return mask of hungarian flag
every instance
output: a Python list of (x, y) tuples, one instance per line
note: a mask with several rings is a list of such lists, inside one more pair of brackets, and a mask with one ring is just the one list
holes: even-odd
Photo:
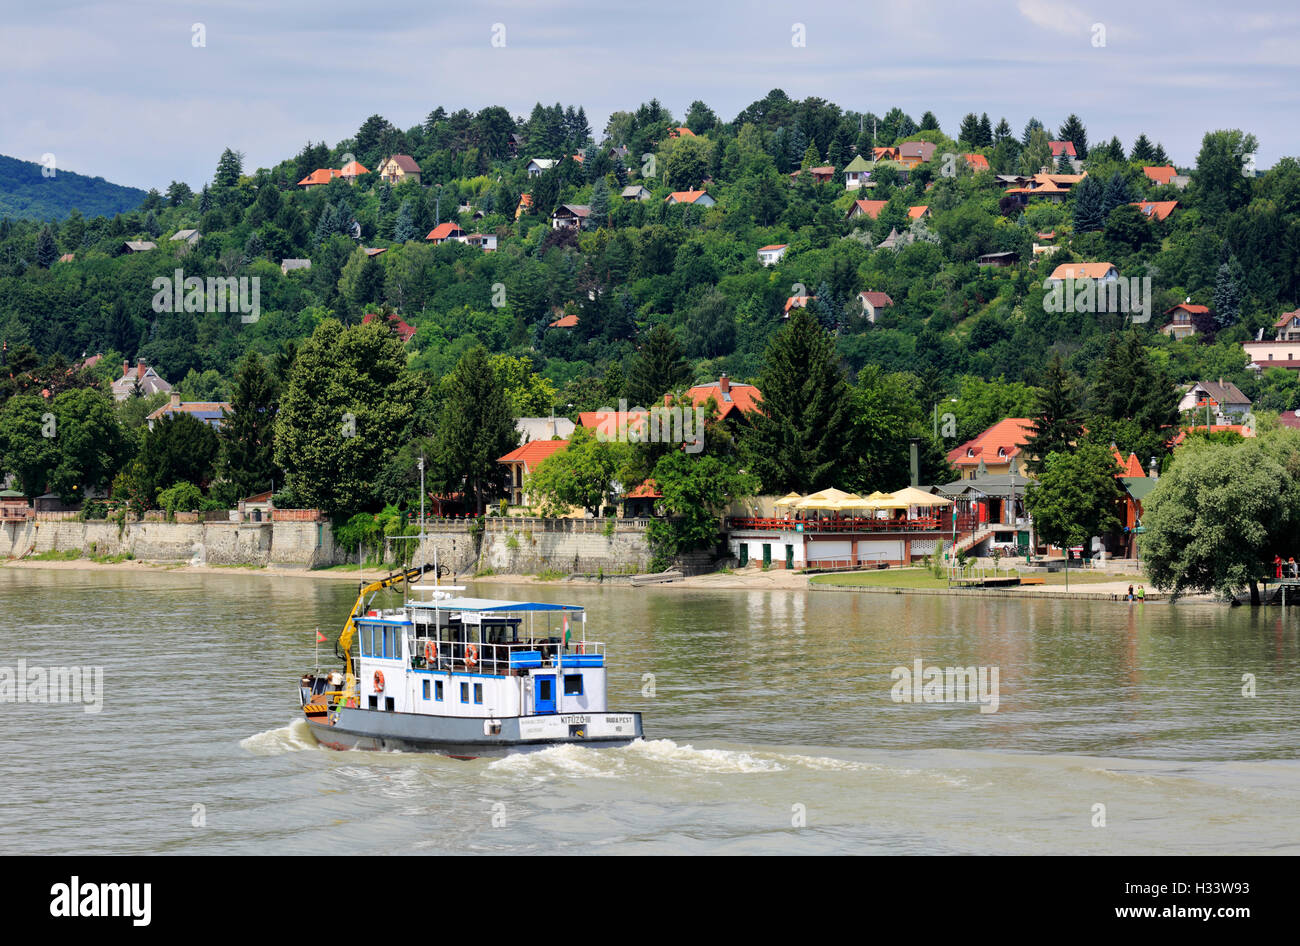
[(564, 646), (567, 648), (570, 636), (569, 625), (569, 618), (567, 614), (563, 618), (564, 640)]
[(327, 641), (327, 637), (324, 635), (317, 629), (316, 634), (316, 642), (318, 643)]

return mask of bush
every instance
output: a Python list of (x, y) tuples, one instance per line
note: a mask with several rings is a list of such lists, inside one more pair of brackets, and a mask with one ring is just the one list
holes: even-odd
[(197, 511), (201, 508), (204, 501), (202, 493), (195, 485), (187, 481), (181, 481), (162, 491), (158, 495), (158, 506), (165, 511), (169, 520), (178, 511), (188, 512)]

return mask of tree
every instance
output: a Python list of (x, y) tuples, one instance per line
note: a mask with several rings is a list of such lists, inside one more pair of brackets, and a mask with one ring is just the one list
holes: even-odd
[(980, 120), (973, 112), (964, 115), (959, 129), (958, 138), (959, 143), (965, 143), (971, 147), (977, 147), (980, 130)]
[(237, 184), (242, 171), (243, 154), (227, 147), (222, 153), (213, 180), (213, 186), (219, 188), (231, 188)]
[(611, 203), (609, 187), (604, 178), (600, 176), (592, 186), (590, 209), (590, 217), (600, 226), (609, 226), (609, 220)]
[(1300, 528), (1300, 485), (1295, 472), (1300, 469), (1300, 454), (1293, 434), (1277, 432), (1268, 438), (1246, 439), (1235, 445), (1208, 443), (1182, 447), (1144, 504), (1142, 554), (1147, 572), (1156, 587), (1171, 590), (1176, 596), (1190, 590), (1230, 594), (1249, 585), (1253, 604), (1259, 604), (1258, 581), (1269, 575), (1273, 556), (1294, 554), (1294, 538)]
[(1245, 276), (1243, 268), (1235, 255), (1231, 255), (1228, 260), (1221, 264), (1217, 272), (1212, 307), (1215, 315), (1216, 325), (1220, 330), (1236, 323), (1240, 316), (1241, 305), (1244, 294), (1244, 284)]
[(453, 371), (442, 380), (443, 407), (435, 437), (432, 461), (435, 482), (448, 492), (462, 491), (471, 510), (481, 510), (491, 495), (503, 488), (506, 468), (497, 460), (518, 445), (519, 437), (506, 388), (492, 366), (486, 351), (482, 346), (475, 346), (463, 355)]
[(940, 130), (940, 126), (936, 116), (930, 110), (926, 110), (921, 117), (919, 130), (924, 131), (934, 130), (936, 131)]
[(831, 338), (805, 309), (797, 309), (768, 346), (758, 386), (763, 395), (760, 410), (752, 415), (752, 426), (741, 444), (751, 471), (758, 475), (764, 490), (771, 493), (808, 492), (834, 485), (852, 456), (850, 391), (839, 366)]
[(1083, 444), (1072, 453), (1052, 452), (1045, 457), (1037, 484), (1030, 487), (1025, 498), (1026, 509), (1033, 518), (1035, 532), (1048, 543), (1063, 548), (1084, 544), (1089, 538), (1106, 534), (1121, 527), (1116, 511), (1122, 496), (1116, 477), (1119, 469), (1108, 449), (1097, 444)]
[(702, 134), (712, 129), (718, 122), (717, 116), (710, 107), (700, 100), (696, 100), (691, 103), (684, 120), (685, 125), (698, 135)]
[(1041, 474), (1045, 468), (1046, 460), (1050, 454), (1070, 452), (1082, 437), (1082, 428), (1079, 422), (1077, 405), (1071, 390), (1070, 377), (1059, 354), (1054, 355), (1046, 370), (1031, 431), (1022, 445), (1029, 458), (1027, 462), (1028, 469), (1036, 475)]
[(300, 502), (334, 513), (350, 512), (377, 505), (372, 484), (400, 447), (419, 433), (427, 392), (422, 379), (406, 370), (406, 355), (402, 342), (378, 321), (346, 328), (333, 318), (322, 321), (299, 349), (281, 398), (274, 431), (274, 459), (284, 471), (293, 494)]
[(656, 325), (646, 335), (639, 351), (633, 357), (628, 366), (625, 395), (630, 404), (645, 407), (659, 403), (662, 395), (686, 383), (691, 376), (683, 348), (672, 331), (662, 325)]
[(401, 204), (394, 226), (393, 238), (395, 242), (405, 243), (417, 238), (418, 234), (413, 218), (413, 201), (407, 197)]
[(1050, 141), (1045, 130), (1036, 127), (1029, 135), (1028, 141), (1020, 157), (1020, 173), (1024, 175), (1031, 175), (1039, 173), (1042, 167), (1052, 167), (1052, 157)]
[(1076, 114), (1070, 114), (1060, 128), (1058, 134), (1058, 140), (1073, 142), (1076, 154), (1079, 159), (1084, 160), (1088, 158), (1088, 148), (1086, 128)]
[(666, 566), (666, 558), (691, 550), (715, 547), (719, 541), (721, 517), (731, 502), (757, 492), (759, 484), (758, 478), (739, 469), (735, 461), (708, 452), (693, 456), (681, 450), (670, 450), (655, 464), (653, 479), (663, 497), (660, 505), (671, 518), (653, 520), (648, 529), (647, 538), (661, 563)]
[(568, 514), (570, 507), (578, 506), (596, 516), (611, 493), (616, 475), (625, 458), (626, 445), (599, 439), (596, 434), (584, 427), (576, 427), (570, 438), (568, 446), (547, 457), (526, 480), (525, 491), (530, 497), (539, 500), (544, 515), (559, 516)]
[(1135, 162), (1139, 162), (1145, 165), (1150, 165), (1154, 162), (1155, 156), (1154, 148), (1145, 133), (1141, 133), (1136, 140), (1130, 154), (1130, 159)]
[(1092, 175), (1086, 177), (1075, 186), (1073, 194), (1074, 205), (1072, 211), (1075, 231), (1080, 233), (1101, 230), (1107, 220), (1103, 207), (1105, 198), (1105, 187)]
[(557, 393), (552, 381), (535, 373), (532, 361), (525, 357), (516, 357), (506, 354), (492, 355), (490, 361), (493, 370), (504, 389), (513, 415), (517, 417), (536, 417), (549, 415), (555, 408)]
[(36, 261), (39, 266), (48, 269), (58, 260), (58, 246), (48, 223), (39, 232), (36, 245)]
[(37, 394), (16, 394), (8, 399), (0, 411), (0, 461), (4, 472), (14, 474), (23, 493), (34, 498), (45, 493), (51, 473), (60, 461), (57, 439), (57, 418), (50, 409), (48, 402)]
[(1247, 155), (1254, 153), (1258, 146), (1256, 136), (1235, 129), (1210, 132), (1204, 136), (1188, 195), (1208, 215), (1217, 216), (1244, 206), (1250, 199), (1252, 181), (1243, 174)]
[(1108, 217), (1114, 209), (1136, 200), (1137, 196), (1132, 187), (1122, 173), (1117, 170), (1106, 185), (1101, 207), (1103, 217)]
[(271, 487), (273, 480), (284, 480), (274, 460), (274, 432), (279, 393), (279, 386), (270, 372), (264, 359), (255, 351), (248, 351), (236, 367), (230, 413), (226, 417), (219, 432), (220, 450), (218, 474), (233, 485), (236, 500)]
[(981, 115), (978, 123), (976, 145), (978, 147), (991, 147), (993, 143), (993, 132), (991, 123), (987, 111)]
[(174, 412), (152, 421), (153, 427), (144, 434), (139, 456), (145, 496), (150, 504), (154, 502), (160, 489), (180, 481), (186, 481), (199, 486), (205, 485), (211, 477), (219, 448), (217, 434), (213, 428), (186, 412)]

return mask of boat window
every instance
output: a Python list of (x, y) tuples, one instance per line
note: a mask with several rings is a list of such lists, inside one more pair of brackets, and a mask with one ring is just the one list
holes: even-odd
[(583, 683), (583, 674), (566, 674), (564, 677), (564, 694), (567, 696), (580, 696), (584, 694)]
[(378, 709), (378, 695), (369, 695), (369, 709)]
[(474, 685), (474, 702), (477, 704), (482, 704), (483, 700), (483, 685), (479, 682)]
[(395, 701), (393, 697), (386, 697), (385, 700), (385, 707), (386, 711), (391, 712), (395, 711)]
[(435, 701), (443, 701), (443, 681), (436, 681), (434, 689), (435, 695)]
[(469, 684), (463, 681), (460, 685), (460, 701), (463, 703), (469, 703)]
[(430, 699), (430, 681), (427, 679), (422, 682), (422, 687), (423, 699), (427, 701)]

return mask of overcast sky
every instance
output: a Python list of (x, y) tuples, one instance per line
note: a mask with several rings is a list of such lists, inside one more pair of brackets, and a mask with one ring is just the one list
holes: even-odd
[[(1299, 155), (1300, 10), (1293, 1), (1223, 3), (1204, 0), (878, 0), (763, 2), (658, 0), (641, 6), (616, 0), (519, 0), (474, 4), (421, 0), (284, 2), (268, 6), (263, 0), (119, 0), (109, 3), (46, 0), (7, 5), (0, 31), (0, 153), (33, 161), (52, 153), (59, 167), (145, 188), (178, 179), (197, 187), (210, 180), (223, 147), (244, 151), (246, 171), (294, 155), (308, 139), (337, 143), (376, 111), (404, 129), (420, 122), (434, 106), (476, 109), (495, 103), (525, 117), (535, 102), (583, 105), (597, 135), (609, 113), (656, 97), (678, 117), (699, 97), (726, 120), (776, 86), (795, 98), (817, 95), (848, 109), (882, 113), (898, 104), (916, 120), (929, 108), (953, 136), (964, 113), (987, 111), (994, 123), (1005, 115), (1018, 135), (1031, 115), (1055, 129), (1071, 111), (1081, 115), (1092, 143), (1118, 134), (1127, 149), (1141, 131), (1163, 144), (1176, 164), (1192, 164), (1205, 130), (1242, 127), (1260, 139), (1257, 167), (1268, 168), (1282, 155)], [(203, 24), (206, 46), (194, 46), (194, 24)], [(792, 44), (801, 23), (807, 45)]]

